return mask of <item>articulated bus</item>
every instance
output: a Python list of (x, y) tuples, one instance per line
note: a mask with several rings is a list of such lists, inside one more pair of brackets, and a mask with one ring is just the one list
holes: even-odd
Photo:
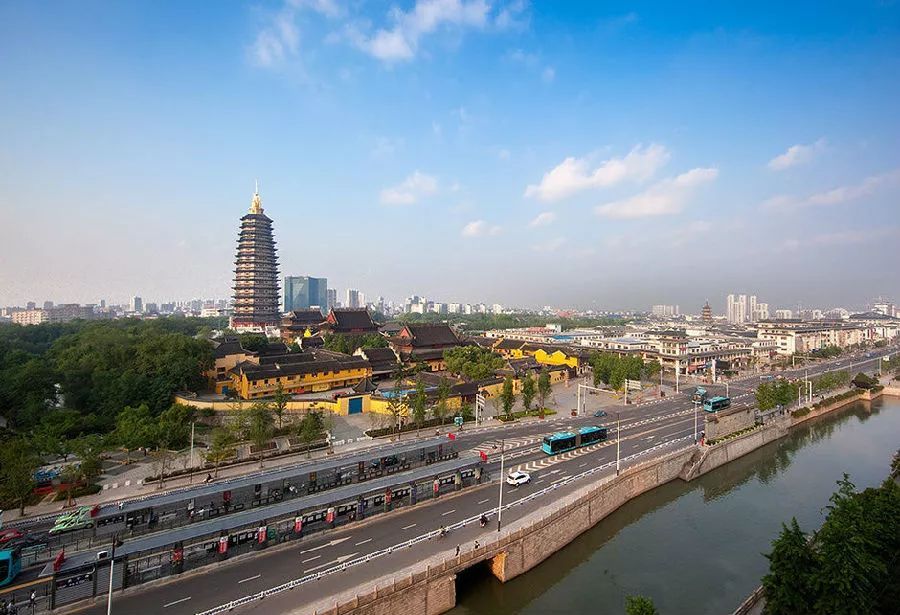
[(21, 571), (21, 563), (20, 548), (16, 548), (0, 550), (0, 587), (9, 585)]
[(572, 450), (598, 442), (606, 440), (608, 436), (608, 428), (601, 426), (589, 426), (580, 428), (577, 432), (559, 432), (543, 438), (542, 451), (549, 455), (553, 455)]
[(731, 403), (730, 398), (726, 397), (718, 396), (706, 400), (703, 405), (704, 411), (712, 413), (730, 407)]

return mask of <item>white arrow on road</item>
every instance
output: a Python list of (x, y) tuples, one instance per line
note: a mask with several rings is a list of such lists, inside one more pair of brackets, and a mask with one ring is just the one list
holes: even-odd
[(308, 549), (299, 551), (300, 554), (316, 551), (325, 548), (329, 547), (334, 546), (350, 539), (350, 535), (346, 537), (332, 540), (327, 543)]
[(305, 569), (304, 574), (307, 574), (323, 568), (325, 568), (336, 564), (340, 564), (356, 556), (360, 552), (355, 552), (350, 554), (338, 557), (334, 560), (306, 570)]

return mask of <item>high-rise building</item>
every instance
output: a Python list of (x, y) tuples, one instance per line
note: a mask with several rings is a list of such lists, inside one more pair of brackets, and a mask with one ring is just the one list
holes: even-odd
[(233, 314), (231, 318), (231, 327), (237, 330), (263, 329), (267, 326), (274, 326), (280, 323), (277, 250), (272, 231), (272, 220), (265, 215), (257, 188), (252, 199), (249, 212), (242, 217), (235, 260), (235, 265)]
[(45, 310), (49, 310), (53, 308), (54, 306), (54, 302), (52, 301), (44, 301), (43, 304), (43, 309)]
[(739, 295), (729, 294), (727, 298), (726, 316), (729, 323), (736, 324), (742, 324), (748, 320), (748, 305), (747, 296), (743, 294)]
[(775, 319), (780, 320), (789, 320), (793, 318), (793, 314), (792, 310), (788, 309), (779, 309), (774, 311)]
[(141, 296), (135, 296), (131, 299), (129, 307), (131, 312), (138, 313), (143, 313), (143, 302)]
[(289, 312), (294, 310), (307, 309), (314, 306), (325, 312), (328, 310), (327, 279), (308, 276), (284, 276), (284, 312)]
[(352, 289), (348, 288), (346, 292), (346, 301), (344, 307), (351, 308), (357, 308), (361, 307), (360, 302), (360, 292), (356, 289)]
[(337, 303), (337, 293), (336, 289), (329, 288), (327, 291), (327, 311), (329, 311), (334, 307), (336, 307)]
[(659, 317), (671, 317), (678, 316), (680, 312), (679, 305), (668, 305), (659, 304), (651, 306), (651, 315)]

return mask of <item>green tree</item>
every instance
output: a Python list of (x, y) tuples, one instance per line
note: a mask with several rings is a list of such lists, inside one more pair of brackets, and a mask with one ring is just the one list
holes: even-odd
[(35, 485), (33, 477), (35, 470), (40, 466), (40, 460), (32, 443), (23, 438), (19, 437), (4, 442), (0, 449), (0, 492), (5, 500), (18, 506), (20, 511), (20, 515), (24, 515), (25, 507)]
[(462, 346), (444, 350), (444, 360), (448, 370), (452, 373), (459, 375), (471, 380), (481, 380), (492, 376), (495, 370), (500, 369), (504, 363), (502, 358), (490, 350), (476, 346)]
[(233, 453), (234, 436), (231, 430), (221, 427), (212, 429), (210, 445), (207, 449), (205, 456), (206, 461), (214, 465), (215, 476), (217, 477), (220, 463), (227, 460)]
[(521, 392), (523, 405), (526, 412), (530, 411), (536, 392), (535, 380), (529, 372), (525, 376), (522, 382), (522, 388)]
[(437, 390), (438, 399), (433, 411), (435, 417), (439, 419), (442, 427), (449, 410), (448, 400), (451, 390), (451, 386), (449, 380), (445, 377), (441, 376)]
[(659, 613), (651, 599), (643, 596), (631, 595), (626, 597), (626, 615), (658, 615)]
[(268, 345), (268, 339), (265, 334), (257, 333), (241, 333), (238, 337), (241, 347), (246, 350), (254, 352), (258, 351), (264, 348)]
[(311, 457), (311, 445), (322, 438), (324, 425), (322, 414), (315, 410), (309, 410), (299, 422), (295, 423), (295, 429), (299, 439), (306, 447), (307, 457)]
[(264, 402), (256, 402), (249, 409), (245, 436), (258, 450), (260, 468), (263, 464), (263, 455), (266, 449), (265, 448), (273, 436), (273, 418), (272, 411), (268, 404)]
[(164, 444), (166, 448), (171, 447), (180, 448), (189, 444), (192, 423), (195, 419), (195, 407), (178, 404), (173, 404), (161, 413), (157, 420), (156, 428), (160, 433), (157, 437), (158, 444)]
[(412, 417), (416, 424), (417, 437), (425, 419), (427, 408), (427, 397), (425, 385), (421, 378), (417, 378), (415, 392), (412, 401)]
[(287, 409), (288, 402), (290, 401), (290, 396), (285, 391), (281, 382), (279, 380), (272, 401), (272, 410), (278, 422), (278, 429), (281, 430), (283, 426), (283, 417)]
[(773, 409), (777, 404), (774, 385), (769, 382), (763, 382), (758, 385), (755, 395), (756, 400), (759, 410), (763, 412)]
[[(887, 575), (885, 563), (879, 556), (879, 547), (875, 543), (896, 534), (898, 524), (882, 536), (873, 535), (874, 524), (863, 504), (863, 499), (856, 494), (854, 486), (846, 474), (838, 484), (838, 490), (831, 496), (828, 516), (817, 536), (820, 567), (814, 583), (816, 600), (815, 609), (817, 613), (875, 613), (879, 592), (883, 585)], [(893, 523), (900, 522), (900, 518), (894, 516)]]
[(861, 372), (853, 378), (852, 383), (855, 387), (862, 389), (870, 389), (879, 383), (878, 382), (877, 378), (871, 377)]
[(772, 615), (804, 615), (813, 613), (813, 606), (815, 599), (813, 581), (818, 571), (818, 560), (807, 537), (801, 530), (795, 518), (791, 518), (790, 525), (782, 525), (782, 531), (772, 543), (772, 551), (766, 556), (769, 561), (769, 571), (762, 580), (766, 598), (766, 613)]
[(619, 390), (623, 388), (625, 384), (625, 381), (628, 375), (628, 367), (623, 361), (616, 361), (608, 380), (607, 384), (614, 390)]
[(540, 407), (541, 418), (543, 418), (547, 400), (551, 394), (552, 390), (549, 372), (544, 368), (539, 375), (537, 383), (537, 390), (538, 400)]
[(504, 381), (502, 389), (499, 397), (501, 402), (504, 415), (511, 417), (512, 412), (516, 399), (516, 395), (514, 389), (514, 384), (512, 376), (507, 376)]
[(392, 418), (392, 428), (397, 430), (398, 441), (401, 437), (400, 426), (400, 419), (408, 414), (405, 396), (398, 395), (394, 395), (388, 398), (387, 409)]
[(72, 441), (72, 451), (80, 462), (81, 475), (89, 482), (93, 481), (101, 475), (102, 471), (102, 455), (105, 449), (105, 445), (104, 438), (97, 434), (89, 434), (73, 440)]
[(152, 446), (155, 442), (157, 431), (153, 418), (147, 405), (143, 404), (137, 407), (126, 406), (116, 418), (116, 426), (112, 436), (120, 446), (126, 450), (126, 462), (130, 461), (130, 453), (139, 448)]

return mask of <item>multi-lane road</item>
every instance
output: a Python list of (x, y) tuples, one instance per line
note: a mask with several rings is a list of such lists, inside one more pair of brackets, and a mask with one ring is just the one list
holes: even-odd
[[(435, 538), (366, 563), (241, 608), (246, 612), (283, 613), (326, 601), (330, 597), (380, 578), (392, 570), (397, 570), (443, 552), (452, 555), (458, 543), (461, 549), (471, 549), (473, 541), (497, 528), (495, 512), (499, 491), (497, 482), (415, 507), (411, 507), (274, 548), (163, 583), (114, 597), (114, 612), (179, 614), (200, 612), (233, 600), (398, 544), (484, 512), (491, 516), (487, 529), (475, 523), (455, 531), (443, 539)], [(506, 469), (518, 468), (531, 472), (532, 483), (521, 487), (504, 487), (504, 503), (511, 503), (553, 483), (560, 482), (591, 468), (607, 466), (606, 473), (614, 473), (616, 454), (615, 412), (619, 412), (621, 431), (620, 453), (623, 467), (649, 455), (660, 454), (691, 444), (694, 433), (694, 410), (685, 393), (694, 389), (690, 386), (680, 395), (629, 406), (606, 407), (610, 415), (599, 420), (591, 414), (600, 406), (600, 397), (589, 397), (585, 417), (554, 417), (543, 421), (503, 427), (468, 429), (457, 436), (461, 447), (488, 452), (488, 472), (498, 477), (501, 442), (505, 445)], [(540, 453), (540, 439), (549, 432), (602, 422), (611, 428), (609, 441), (553, 457)], [(513, 521), (580, 487), (583, 482), (564, 484), (556, 491), (503, 512), (503, 522)], [(758, 375), (732, 381), (729, 392), (736, 402), (752, 402), (752, 391), (760, 380)], [(849, 367), (850, 360), (842, 359), (808, 367), (809, 376)], [(853, 359), (853, 370), (873, 369), (878, 357)], [(807, 367), (782, 373), (786, 377), (803, 377)], [(82, 609), (88, 613), (105, 613), (105, 604)], [(705, 386), (713, 393), (719, 393), (720, 385)]]

